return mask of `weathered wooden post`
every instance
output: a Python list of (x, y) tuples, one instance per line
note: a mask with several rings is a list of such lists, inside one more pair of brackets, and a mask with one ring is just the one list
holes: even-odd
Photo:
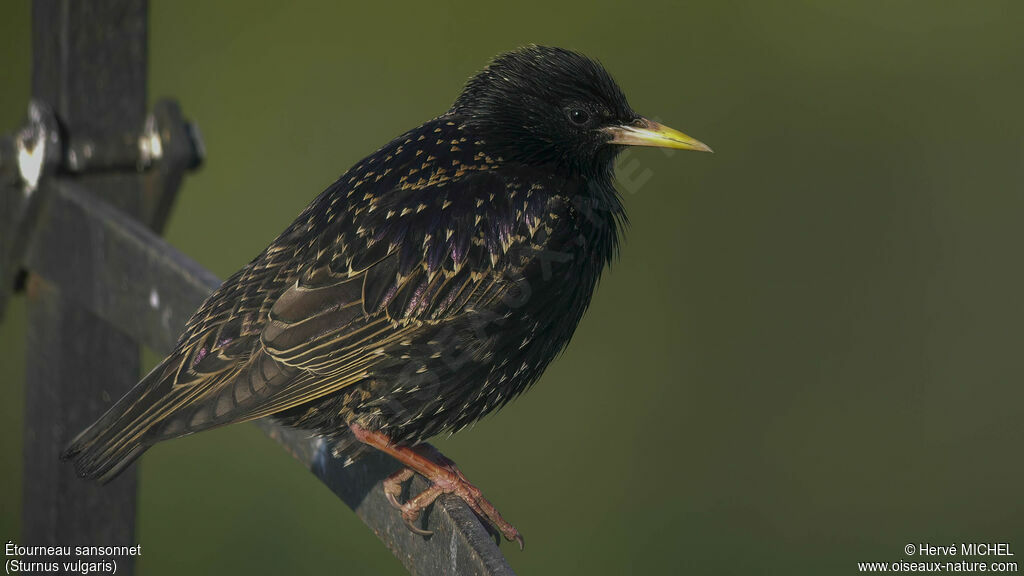
[[(135, 341), (76, 302), (61, 289), (32, 274), (28, 280), (28, 352), (27, 356), (22, 541), (36, 545), (134, 545), (137, 471), (131, 469), (105, 488), (76, 478), (73, 469), (57, 460), (60, 449), (72, 436), (95, 419), (137, 381), (139, 374), (139, 346)], [(145, 121), (147, 97), (147, 2), (143, 0), (36, 0), (33, 6), (33, 98), (50, 106), (60, 123), (65, 156), (86, 165), (94, 158), (134, 146)], [(74, 178), (79, 184), (136, 217), (143, 217), (143, 176), (137, 172), (113, 169), (103, 158), (96, 171), (80, 170), (80, 175), (58, 174), (54, 178)], [(118, 559), (119, 574), (132, 574), (134, 566), (130, 558)], [(95, 262), (90, 254), (64, 254), (64, 258)], [(89, 242), (68, 242), (69, 246), (91, 247)]]

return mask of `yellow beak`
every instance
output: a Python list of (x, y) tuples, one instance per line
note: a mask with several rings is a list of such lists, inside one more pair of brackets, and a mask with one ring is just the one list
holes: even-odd
[(698, 151), (713, 152), (707, 145), (681, 132), (645, 118), (641, 118), (628, 125), (615, 126), (603, 129), (612, 136), (611, 143), (625, 145), (648, 146)]

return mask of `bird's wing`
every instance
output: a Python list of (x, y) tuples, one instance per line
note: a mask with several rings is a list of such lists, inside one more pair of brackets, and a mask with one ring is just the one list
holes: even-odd
[[(149, 411), (147, 422), (159, 422), (151, 436), (161, 439), (273, 414), (331, 394), (367, 378), (380, 363), (398, 361), (384, 352), (429, 327), (494, 302), (516, 286), (512, 272), (525, 244), (535, 243), (544, 202), (529, 200), (519, 181), (481, 170), (437, 185), (394, 187), (371, 204), (357, 204), (346, 213), (330, 217), (339, 194), (323, 196), (304, 213), (308, 222), (327, 216), (323, 231), (307, 244), (310, 264), (292, 274), (287, 263), (305, 257), (280, 246), (293, 246), (295, 242), (275, 242), (266, 253), (224, 285), (197, 314), (173, 375), (171, 388)], [(301, 239), (303, 226), (301, 217), (289, 231)]]

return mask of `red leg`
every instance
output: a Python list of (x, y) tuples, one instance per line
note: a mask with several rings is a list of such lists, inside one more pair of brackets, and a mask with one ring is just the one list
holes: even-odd
[[(496, 509), (482, 494), (480, 490), (469, 482), (453, 462), (428, 446), (417, 446), (409, 447), (392, 444), (390, 438), (381, 432), (369, 431), (356, 424), (349, 424), (350, 429), (359, 441), (388, 454), (408, 467), (384, 480), (384, 490), (390, 502), (402, 511), (403, 518), (413, 532), (430, 534), (413, 524), (424, 508), (430, 505), (441, 494), (453, 494), (459, 497), (482, 518), (486, 519), (509, 540), (518, 542), (521, 549), (524, 544), (522, 537), (514, 527), (502, 518)], [(411, 478), (414, 470), (432, 483), (432, 487), (401, 505), (397, 499), (401, 492), (401, 484)]]

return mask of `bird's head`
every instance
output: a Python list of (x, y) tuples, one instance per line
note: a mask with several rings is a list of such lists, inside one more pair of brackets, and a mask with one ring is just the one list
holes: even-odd
[(706, 145), (682, 133), (642, 117), (632, 110), (618, 85), (600, 64), (580, 54), (565, 49), (533, 45), (500, 55), (491, 64), (471, 78), (450, 111), (461, 116), (485, 142), (487, 147), (506, 159), (530, 165), (547, 166), (577, 174), (601, 172), (609, 173), (615, 156), (626, 145), (654, 146), (690, 150), (711, 151)]

